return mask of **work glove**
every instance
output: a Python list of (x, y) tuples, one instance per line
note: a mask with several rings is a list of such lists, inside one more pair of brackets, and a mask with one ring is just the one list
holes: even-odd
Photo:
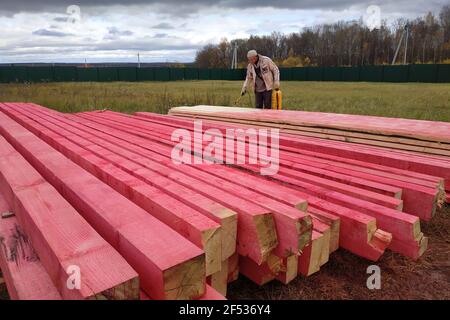
[(275, 90), (279, 90), (280, 88), (280, 83), (279, 82), (275, 82), (274, 84), (274, 88)]
[(243, 88), (241, 91), (241, 96), (244, 96), (246, 93), (246, 88)]

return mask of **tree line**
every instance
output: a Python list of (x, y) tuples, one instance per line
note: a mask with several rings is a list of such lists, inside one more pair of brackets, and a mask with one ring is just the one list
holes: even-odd
[[(371, 30), (361, 21), (342, 21), (331, 24), (324, 24), (306, 28), (297, 33), (293, 33), (288, 35), (277, 32), (264, 36), (251, 36), (246, 39), (237, 39), (230, 41), (223, 39), (216, 45), (207, 45), (197, 52), (195, 62), (198, 67), (205, 68), (230, 68), (234, 46), (238, 47), (237, 52), (239, 67), (245, 67), (247, 63), (246, 54), (248, 50), (255, 49), (260, 53), (271, 57), (279, 66), (286, 67), (317, 66), (350, 66), (390, 64), (393, 58), (402, 34), (407, 24), (409, 33), (406, 59), (407, 63), (450, 63), (450, 5), (445, 5), (437, 16), (431, 13), (413, 20), (398, 19), (391, 25), (387, 25), (385, 20), (379, 28)], [(397, 62), (402, 64), (404, 55), (405, 46), (403, 42), (398, 55)]]

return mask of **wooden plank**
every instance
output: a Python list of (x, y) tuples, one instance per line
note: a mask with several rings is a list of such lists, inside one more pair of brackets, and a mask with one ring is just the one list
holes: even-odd
[[(221, 233), (220, 226), (200, 213), (149, 185), (115, 166), (110, 165), (108, 154), (103, 159), (90, 152), (90, 144), (80, 138), (79, 135), (75, 136), (67, 130), (53, 126), (41, 118), (38, 123), (18, 114), (14, 114), (18, 121), (45, 141), (95, 176), (112, 187), (124, 196), (133, 201), (141, 207), (204, 250), (207, 275), (220, 271), (221, 251)], [(217, 207), (213, 209), (222, 210), (225, 216), (227, 212), (225, 208)], [(73, 144), (68, 138), (80, 144)], [(85, 148), (79, 147), (84, 144)], [(208, 201), (208, 205), (213, 205)]]
[[(0, 260), (0, 265), (3, 275), (0, 279), (0, 288), (6, 282), (10, 299), (15, 300), (62, 300), (61, 296), (44, 267), (32, 245), (30, 239), (19, 224), (15, 216), (0, 219), (0, 237), (1, 241)], [(0, 212), (10, 211), (10, 208), (3, 195), (0, 192)]]
[(313, 229), (318, 232), (322, 234), (323, 240), (321, 251), (319, 256), (320, 262), (320, 266), (321, 266), (328, 262), (330, 253), (331, 233), (330, 226), (327, 225), (314, 217), (312, 217), (313, 223)]
[(223, 296), (227, 296), (228, 274), (229, 270), (228, 269), (228, 264), (229, 264), (228, 260), (222, 261), (220, 269), (221, 270), (209, 276), (207, 280), (208, 284), (219, 293)]
[[(253, 205), (243, 200), (222, 192), (216, 192), (213, 187), (196, 183), (193, 179), (185, 180), (190, 177), (182, 176), (185, 183), (185, 191), (188, 195), (193, 192), (189, 188), (194, 188), (200, 193), (206, 196), (213, 196), (213, 200), (227, 206), (231, 204), (235, 210), (249, 217), (241, 217), (240, 222), (241, 233), (238, 230), (238, 236), (242, 235), (240, 239), (240, 249), (242, 253), (250, 254), (253, 258), (260, 262), (264, 260), (267, 255), (276, 245), (276, 237), (275, 230), (272, 219), (269, 212), (255, 205)], [(143, 171), (143, 167), (139, 170), (133, 170), (128, 172), (145, 179), (144, 181), (154, 185), (163, 186), (166, 191), (170, 191), (172, 196), (179, 196), (178, 189), (173, 192), (166, 188), (169, 184), (166, 179), (165, 182), (160, 184), (162, 175), (157, 179), (155, 175), (149, 176), (150, 170)], [(165, 176), (174, 176), (170, 170)], [(107, 142), (101, 140), (97, 142), (103, 145)], [(189, 201), (195, 201), (197, 197), (193, 196)], [(255, 239), (260, 239), (260, 244), (254, 241)], [(162, 167), (159, 167), (158, 173), (161, 173)], [(108, 145), (110, 148), (114, 145), (110, 143)], [(172, 182), (172, 185), (179, 184)], [(107, 158), (111, 158), (110, 154)], [(120, 161), (122, 165), (124, 161)], [(232, 238), (234, 242), (236, 238)]]
[(325, 251), (324, 247), (326, 240), (324, 236), (319, 232), (313, 231), (311, 242), (311, 244), (305, 248), (301, 255), (298, 258), (298, 273), (305, 276), (310, 276), (310, 275), (319, 271), (321, 265), (323, 252)]
[(180, 235), (84, 170), (6, 116), (0, 112), (0, 131), (45, 178), (61, 193), (65, 195), (67, 199), (83, 216), (127, 261), (138, 273), (141, 281), (140, 285), (152, 298), (161, 299), (184, 299), (200, 297), (205, 291), (205, 271), (204, 254), (199, 248), (186, 240)]
[(310, 207), (308, 213), (314, 218), (324, 223), (330, 227), (330, 253), (336, 251), (339, 247), (340, 225), (340, 218), (336, 216), (321, 210), (314, 207)]
[[(0, 188), (9, 206), (15, 213), (20, 224), (29, 236), (44, 267), (58, 291), (64, 299), (85, 299), (105, 296), (114, 299), (137, 299), (138, 291), (138, 278), (136, 273), (120, 255), (109, 245), (98, 234), (53, 187), (49, 185), (23, 157), (14, 149), (4, 137), (12, 134), (23, 135), (25, 140), (27, 136), (14, 125), (10, 125), (12, 121), (0, 113), (0, 127), (3, 135), (0, 139)], [(81, 273), (80, 286), (72, 288), (66, 284), (72, 273), (68, 268), (75, 266)], [(102, 271), (105, 265), (109, 266), (108, 272)]]
[(234, 253), (229, 259), (228, 257), (228, 275), (227, 282), (229, 283), (237, 280), (239, 276), (239, 257), (238, 253)]
[(279, 281), (284, 284), (288, 284), (296, 278), (298, 273), (298, 254), (293, 254), (287, 257), (283, 257), (282, 262), (282, 267), (276, 278)]

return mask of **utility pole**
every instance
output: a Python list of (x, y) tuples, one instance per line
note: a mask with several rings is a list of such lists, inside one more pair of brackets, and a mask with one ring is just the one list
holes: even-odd
[(87, 68), (87, 59), (85, 57), (85, 68)]
[[(401, 37), (398, 44), (395, 54), (392, 61), (392, 65), (394, 65), (396, 61), (398, 54), (404, 38), (405, 38), (405, 45), (404, 58), (404, 62), (402, 63), (406, 64), (407, 58), (408, 43), (409, 35), (409, 28), (408, 24), (406, 24), (403, 31), (402, 32)], [(406, 34), (406, 38), (405, 36)]]
[(231, 69), (237, 69), (237, 63), (238, 65), (237, 58), (237, 44), (235, 44), (233, 48), (233, 53), (231, 65)]
[(138, 68), (140, 68), (140, 55), (139, 51), (137, 55), (138, 61)]

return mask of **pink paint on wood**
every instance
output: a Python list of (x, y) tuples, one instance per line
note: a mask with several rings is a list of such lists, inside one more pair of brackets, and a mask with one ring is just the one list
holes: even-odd
[[(30, 239), (19, 224), (16, 216), (0, 219), (0, 236), (2, 239), (2, 243), (0, 251), (0, 265), (6, 284), (10, 299), (15, 300), (62, 300), (61, 296), (44, 267), (31, 243)], [(12, 211), (3, 195), (0, 192), (0, 213)]]
[[(100, 236), (58, 192), (13, 148), (5, 138), (0, 137), (0, 170), (1, 190), (23, 229), (32, 241), (33, 245), (53, 283), (64, 299), (84, 299), (103, 294), (123, 284), (132, 287), (137, 283), (137, 274), (117, 252), (107, 243)], [(15, 123), (0, 112), (0, 129), (5, 137), (11, 134), (33, 142), (33, 137), (20, 130)], [(78, 266), (81, 273), (81, 285), (79, 289), (68, 289), (67, 282), (69, 276), (66, 272), (70, 266)], [(130, 290), (131, 295), (127, 298), (137, 298), (137, 286), (135, 291)], [(110, 266), (107, 273), (103, 271), (105, 265)]]
[[(166, 292), (162, 284), (165, 284), (164, 275), (169, 269), (186, 263), (201, 266), (204, 256), (201, 250), (161, 222), (153, 217), (102, 182), (81, 168), (4, 115), (0, 113), (0, 126), (2, 134), (8, 138), (20, 151), (77, 209), (94, 228), (124, 256), (141, 277), (141, 285), (152, 297), (161, 299), (169, 297), (175, 299), (178, 292)], [(204, 293), (201, 289), (197, 292), (187, 293), (187, 297), (194, 298)], [(199, 288), (204, 281), (200, 274), (195, 277), (198, 282)], [(136, 238), (136, 235), (152, 236), (152, 241), (142, 238)], [(0, 106), (4, 112), (8, 109), (4, 106)]]

